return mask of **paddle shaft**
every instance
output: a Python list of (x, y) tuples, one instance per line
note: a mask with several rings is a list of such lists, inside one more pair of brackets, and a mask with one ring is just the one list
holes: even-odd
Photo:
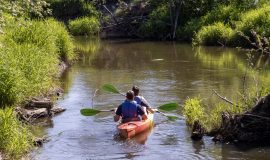
[(108, 110), (98, 110), (101, 112), (114, 112), (115, 110), (116, 109), (112, 109)]

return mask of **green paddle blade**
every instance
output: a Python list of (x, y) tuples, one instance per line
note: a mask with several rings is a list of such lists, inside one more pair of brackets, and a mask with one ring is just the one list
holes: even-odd
[(173, 121), (177, 120), (179, 118), (175, 116), (167, 116), (168, 120)]
[(110, 84), (106, 84), (102, 86), (102, 89), (108, 92), (115, 93), (121, 94), (120, 93), (117, 89), (115, 89), (117, 88)]
[(80, 112), (82, 115), (87, 116), (93, 116), (101, 112), (101, 111), (93, 109), (87, 108), (83, 108), (85, 109), (81, 109)]
[(162, 105), (158, 107), (160, 109), (165, 111), (169, 111), (176, 110), (177, 109), (179, 105), (176, 103), (169, 103)]

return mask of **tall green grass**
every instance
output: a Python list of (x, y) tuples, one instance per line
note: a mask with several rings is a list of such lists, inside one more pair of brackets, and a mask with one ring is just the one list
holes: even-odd
[(9, 108), (5, 108), (7, 109), (0, 109), (0, 150), (4, 152), (7, 159), (18, 159), (26, 152), (31, 148), (33, 143), (33, 138), (32, 140), (33, 135), (29, 132), (28, 127), (20, 122), (16, 117), (16, 115), (14, 115), (13, 109)]
[(78, 36), (79, 35), (84, 35), (88, 36), (96, 34), (100, 31), (100, 24), (97, 18), (95, 17), (83, 17), (74, 20), (70, 20), (68, 25), (69, 27), (70, 32), (74, 35)]
[(209, 108), (202, 104), (202, 100), (198, 97), (194, 97), (196, 98), (188, 98), (185, 102), (183, 110), (183, 115), (186, 117), (186, 121), (187, 125), (191, 126), (195, 123), (194, 122), (198, 120), (206, 130), (208, 132), (210, 132), (218, 130), (221, 124), (221, 118), (222, 112), (227, 112), (232, 114), (236, 114), (241, 113), (247, 110), (248, 109), (244, 103), (240, 101), (238, 101), (238, 106), (230, 105), (226, 103), (216, 103), (213, 107)]
[[(4, 34), (0, 34), (0, 108), (5, 108), (5, 106), (13, 106), (18, 104), (29, 98), (46, 94), (51, 89), (56, 85), (59, 72), (58, 67), (60, 60), (71, 61), (74, 59), (75, 55), (73, 51), (74, 46), (73, 45), (72, 40), (63, 24), (53, 19), (43, 20), (44, 21), (34, 20), (30, 20), (26, 21), (19, 18), (15, 20), (12, 16), (7, 15), (8, 19), (3, 28)], [(32, 136), (29, 128), (25, 125), (18, 121), (11, 108), (7, 108), (5, 109), (0, 109), (0, 151), (3, 151), (7, 158), (17, 159), (30, 149), (32, 145)]]
[(62, 24), (51, 19), (44, 21), (18, 21), (10, 22), (4, 29), (5, 34), (0, 37), (0, 80), (0, 106), (11, 105), (22, 101), (27, 98), (48, 92), (53, 86), (58, 73), (58, 64), (60, 58), (70, 60), (74, 59), (73, 46), (72, 41), (67, 32)]

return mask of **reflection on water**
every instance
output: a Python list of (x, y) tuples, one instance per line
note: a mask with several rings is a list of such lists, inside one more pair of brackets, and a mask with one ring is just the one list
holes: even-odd
[[(81, 53), (81, 59), (63, 76), (63, 84), (65, 91), (63, 98), (57, 101), (58, 105), (67, 108), (65, 112), (53, 119), (53, 128), (48, 127), (46, 131), (51, 140), (32, 155), (37, 159), (152, 159), (250, 159), (263, 159), (270, 156), (270, 148), (266, 146), (260, 147), (253, 147), (247, 150), (243, 150), (233, 145), (227, 144), (215, 144), (211, 141), (211, 137), (205, 137), (203, 141), (193, 142), (190, 138), (190, 133), (186, 125), (180, 110), (174, 113), (181, 118), (173, 122), (167, 121), (166, 117), (156, 114), (154, 118), (155, 126), (149, 131), (129, 140), (120, 139), (117, 135), (116, 124), (112, 118), (112, 113), (101, 113), (92, 117), (84, 117), (80, 115), (79, 110), (92, 104), (91, 97), (97, 88), (106, 83), (112, 83), (123, 92), (127, 91), (134, 85), (140, 86), (142, 95), (155, 107), (168, 102), (175, 101), (182, 104), (186, 97), (191, 97), (199, 95), (203, 98), (211, 98), (213, 104), (219, 100), (212, 95), (212, 88), (230, 99), (234, 99), (238, 93), (234, 91), (243, 89), (242, 79), (246, 74), (247, 85), (252, 85), (254, 73), (258, 75), (260, 81), (268, 82), (270, 78), (268, 60), (260, 57), (249, 57), (243, 52), (235, 49), (208, 47), (193, 48), (189, 45), (166, 42), (136, 42), (88, 40), (81, 38), (75, 40), (77, 51)], [(119, 95), (99, 92), (94, 100), (94, 107), (100, 109), (109, 109), (117, 107), (125, 98)], [(251, 70), (246, 59), (250, 59), (254, 66), (259, 72)]]

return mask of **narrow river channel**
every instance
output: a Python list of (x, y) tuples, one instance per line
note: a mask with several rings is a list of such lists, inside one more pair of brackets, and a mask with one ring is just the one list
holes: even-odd
[[(80, 114), (81, 108), (94, 106), (99, 109), (109, 109), (117, 107), (124, 99), (122, 96), (103, 92), (98, 92), (92, 103), (92, 97), (96, 89), (106, 83), (112, 83), (123, 92), (129, 90), (134, 84), (140, 86), (142, 95), (149, 101), (152, 106), (157, 106), (169, 102), (177, 102), (182, 105), (186, 98), (199, 95), (212, 105), (221, 101), (213, 94), (213, 89), (230, 99), (234, 100), (238, 91), (243, 90), (243, 78), (246, 74), (247, 85), (253, 84), (252, 72), (248, 70), (247, 53), (235, 49), (208, 47), (202, 47), (194, 48), (190, 45), (167, 42), (139, 42), (119, 40), (104, 41), (98, 40), (90, 40), (82, 38), (75, 38), (76, 47), (80, 54), (80, 60), (69, 69), (62, 77), (64, 92), (63, 97), (57, 101), (57, 105), (67, 108), (65, 112), (53, 118), (51, 127), (43, 128), (50, 140), (32, 154), (34, 159), (47, 160), (63, 160), (110, 159), (129, 159), (148, 160), (161, 159), (165, 160), (186, 159), (270, 159), (270, 147), (264, 146), (252, 145), (237, 146), (230, 144), (215, 144), (210, 137), (204, 137), (203, 141), (193, 142), (190, 138), (190, 132), (181, 113), (181, 109), (171, 114), (179, 116), (178, 120), (171, 122), (161, 115), (155, 113), (153, 129), (131, 140), (122, 140), (118, 135), (112, 113), (102, 113), (92, 117), (85, 117)], [(258, 76), (263, 79), (269, 78), (270, 71), (266, 61), (260, 61), (260, 64), (252, 64), (263, 69)]]

